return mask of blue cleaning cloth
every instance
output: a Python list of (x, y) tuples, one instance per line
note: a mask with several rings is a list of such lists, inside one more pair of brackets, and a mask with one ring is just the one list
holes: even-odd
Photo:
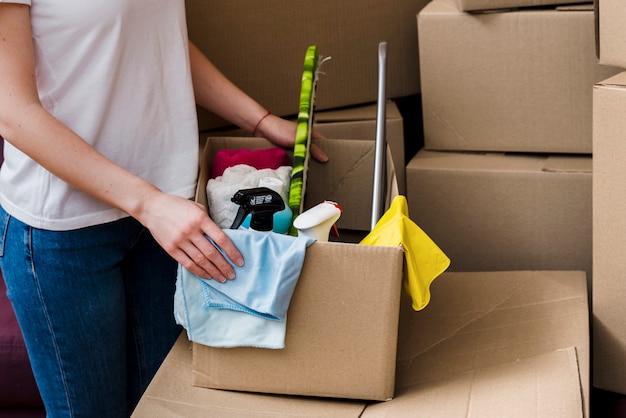
[(186, 329), (189, 340), (205, 345), (216, 347), (230, 347), (247, 346), (279, 349), (284, 347), (287, 311), (304, 261), (306, 248), (313, 243), (314, 239), (271, 233), (264, 233), (252, 230), (224, 230), (246, 259), (244, 266), (238, 267), (229, 261), (235, 270), (236, 278), (224, 283), (200, 278), (179, 265), (175, 299), (175, 320)]

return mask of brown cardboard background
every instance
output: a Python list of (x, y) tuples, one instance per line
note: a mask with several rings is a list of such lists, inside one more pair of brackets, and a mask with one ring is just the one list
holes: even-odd
[[(317, 44), (320, 55), (333, 57), (320, 69), (325, 73), (318, 84), (316, 105), (319, 110), (375, 102), (378, 88), (378, 43), (387, 41), (387, 97), (391, 98), (409, 96), (420, 92), (419, 70), (415, 16), (428, 0), (395, 0), (392, 4), (385, 0), (364, 0), (357, 3), (333, 0), (324, 0), (312, 2), (297, 0), (266, 0), (262, 2), (247, 0), (218, 1), (214, 0), (187, 0), (187, 13), (190, 39), (237, 85), (274, 113), (283, 116), (297, 114), (304, 55), (308, 46)], [(224, 126), (224, 122), (202, 110), (198, 113), (200, 130)]]
[(432, 150), (531, 152), (554, 153), (591, 153), (592, 131), (592, 85), (617, 72), (615, 68), (598, 65), (595, 53), (593, 12), (543, 9), (500, 13), (470, 14), (461, 11), (454, 0), (434, 0), (418, 14), (418, 31), (425, 142), (425, 148)]

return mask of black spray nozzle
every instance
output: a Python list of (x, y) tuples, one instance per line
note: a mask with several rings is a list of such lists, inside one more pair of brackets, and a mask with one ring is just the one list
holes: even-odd
[(251, 214), (250, 228), (259, 231), (271, 231), (273, 228), (273, 214), (285, 209), (285, 204), (281, 196), (273, 190), (266, 187), (256, 187), (258, 188), (243, 189), (236, 192), (231, 201), (240, 206), (235, 219), (230, 229), (235, 229), (239, 228), (248, 214)]

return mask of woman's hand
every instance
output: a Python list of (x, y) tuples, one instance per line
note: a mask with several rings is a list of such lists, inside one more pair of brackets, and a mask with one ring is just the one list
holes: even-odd
[(210, 218), (202, 206), (189, 200), (179, 197), (157, 192), (146, 204), (140, 220), (150, 231), (158, 243), (177, 261), (189, 271), (202, 278), (212, 278), (220, 282), (224, 282), (235, 277), (234, 269), (207, 238), (208, 236), (224, 251), (234, 264), (241, 266), (244, 262), (243, 257), (228, 237)]
[[(276, 145), (283, 148), (292, 149), (294, 145), (297, 125), (296, 122), (291, 121), (269, 114), (260, 121), (255, 130), (254, 135), (266, 138)], [(318, 161), (323, 163), (328, 161), (328, 157), (324, 151), (312, 142), (310, 149), (311, 157)], [(315, 130), (312, 133), (312, 139), (323, 139), (325, 137)]]

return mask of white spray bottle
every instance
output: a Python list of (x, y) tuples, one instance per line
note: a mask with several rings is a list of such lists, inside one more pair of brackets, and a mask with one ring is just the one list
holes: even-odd
[(322, 242), (328, 242), (330, 230), (340, 217), (342, 212), (341, 206), (335, 202), (329, 201), (325, 201), (303, 212), (294, 219), (293, 225), (298, 231), (298, 236), (306, 236)]

